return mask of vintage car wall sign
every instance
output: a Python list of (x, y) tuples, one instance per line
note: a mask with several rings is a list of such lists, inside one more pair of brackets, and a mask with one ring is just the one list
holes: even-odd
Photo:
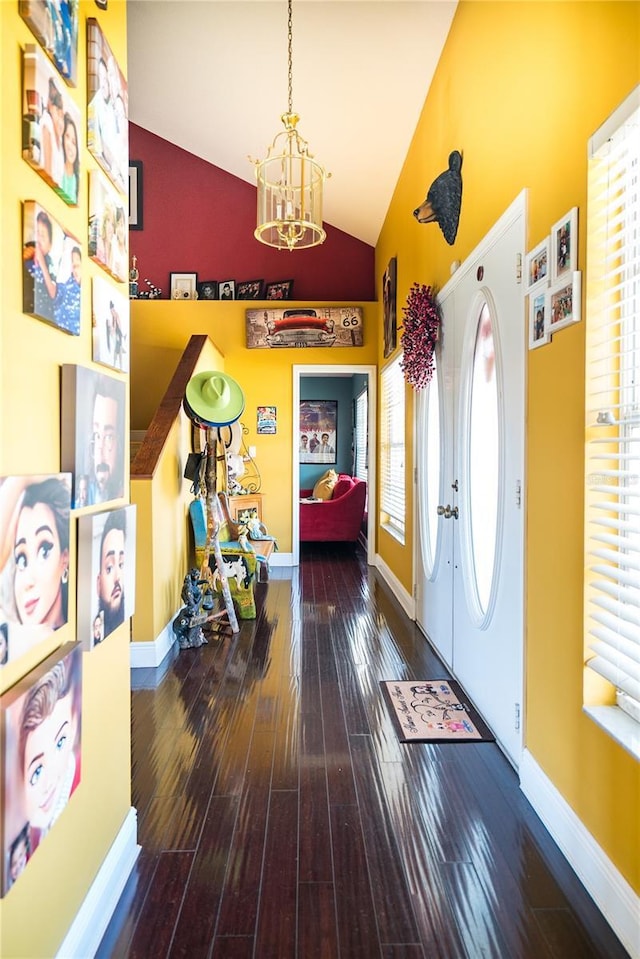
[(363, 345), (363, 316), (361, 307), (303, 307), (284, 309), (252, 309), (246, 311), (246, 348), (288, 348), (331, 347), (335, 346), (346, 347)]

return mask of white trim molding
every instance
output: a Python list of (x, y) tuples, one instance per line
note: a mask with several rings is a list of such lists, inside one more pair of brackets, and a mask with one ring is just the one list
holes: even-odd
[(135, 808), (131, 807), (84, 900), (69, 930), (56, 955), (56, 959), (83, 959), (95, 955), (140, 852), (141, 848), (137, 843), (137, 813)]
[(619, 872), (548, 777), (537, 763), (529, 751), (524, 749), (519, 770), (521, 788), (527, 798), (607, 921), (633, 959), (640, 959), (640, 925), (637, 920), (640, 913), (640, 898)]
[(145, 668), (154, 668), (161, 664), (176, 641), (172, 628), (173, 619), (177, 616), (178, 609), (174, 616), (155, 640), (146, 642), (131, 642), (130, 647), (130, 669)]
[(378, 570), (407, 615), (411, 620), (415, 620), (415, 602), (413, 597), (400, 582), (379, 554), (375, 555), (375, 565)]

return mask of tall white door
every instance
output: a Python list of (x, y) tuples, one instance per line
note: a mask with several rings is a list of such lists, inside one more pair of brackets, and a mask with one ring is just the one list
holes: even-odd
[(524, 464), (525, 325), (523, 286), (519, 276), (525, 241), (525, 194), (518, 198), (445, 287), (440, 296), (443, 321), (434, 379), (418, 399), (417, 424), (418, 506), (417, 621), (489, 723), (506, 753), (517, 767), (520, 758), (524, 644), (523, 587), (524, 520), (522, 507)]

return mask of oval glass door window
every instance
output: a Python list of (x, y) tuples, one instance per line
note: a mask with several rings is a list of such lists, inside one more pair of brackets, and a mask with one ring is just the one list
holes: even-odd
[(469, 421), (468, 505), (470, 521), (471, 555), (477, 596), (482, 614), (486, 614), (491, 594), (496, 549), (499, 494), (500, 433), (495, 341), (491, 315), (485, 301), (481, 309), (476, 332), (470, 395)]
[(434, 371), (430, 382), (420, 398), (418, 429), (422, 432), (422, 440), (419, 444), (421, 459), (419, 466), (419, 474), (422, 479), (422, 485), (418, 493), (422, 562), (425, 575), (431, 580), (435, 568), (438, 539), (438, 520), (437, 507), (439, 502), (441, 451), (439, 382), (437, 366), (434, 362)]

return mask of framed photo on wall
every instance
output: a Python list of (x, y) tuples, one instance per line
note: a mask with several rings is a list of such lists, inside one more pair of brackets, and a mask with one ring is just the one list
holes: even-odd
[(79, 3), (75, 2), (56, 3), (39, 0), (19, 0), (18, 7), (20, 14), (67, 84), (75, 88), (77, 81), (78, 37)]
[(96, 19), (88, 18), (87, 26), (87, 147), (120, 193), (127, 194), (129, 185), (128, 99), (127, 82)]
[(336, 400), (301, 400), (299, 411), (299, 463), (329, 464), (336, 463), (337, 435), (337, 420), (338, 404)]
[(125, 203), (107, 179), (97, 170), (91, 170), (89, 176), (89, 240), (88, 244), (89, 256), (118, 280), (127, 281), (129, 276), (129, 243)]
[(526, 259), (526, 291), (532, 291), (549, 284), (550, 274), (550, 240), (548, 236), (527, 254)]
[(23, 245), (22, 254), (23, 276), (23, 312), (49, 323), (69, 334), (76, 336), (80, 334), (81, 315), (82, 253), (80, 242), (70, 234), (43, 208), (34, 201), (26, 201), (23, 205)]
[(581, 271), (574, 271), (571, 277), (561, 281), (549, 291), (549, 313), (548, 318), (549, 330), (552, 334), (581, 320)]
[(549, 330), (549, 295), (548, 290), (539, 290), (538, 293), (529, 293), (529, 349), (533, 349), (548, 344), (551, 340), (551, 336)]
[(26, 44), (23, 58), (22, 157), (56, 192), (68, 205), (77, 206), (79, 197), (81, 176), (81, 138), (80, 111), (48, 59), (36, 44)]
[[(18, 881), (39, 847), (65, 810), (81, 779), (82, 667), (82, 650), (78, 643), (68, 643), (58, 649), (0, 697), (0, 727), (2, 731), (2, 776), (2, 896)], [(43, 698), (50, 708), (42, 710)]]
[(120, 625), (135, 613), (136, 519), (136, 506), (127, 506), (110, 511), (81, 516), (78, 523), (78, 574), (77, 635), (86, 651), (90, 651), (104, 640)]
[(383, 320), (384, 342), (384, 358), (390, 356), (396, 348), (397, 340), (396, 295), (397, 271), (397, 258), (393, 257), (390, 261), (383, 277)]
[(73, 472), (73, 488), (72, 503), (74, 509), (118, 500), (124, 497), (126, 396), (125, 382), (105, 372), (69, 364), (62, 364), (61, 400), (62, 427), (61, 434), (61, 460), (63, 468)]
[(92, 288), (92, 331), (93, 361), (111, 367), (125, 373), (129, 371), (129, 359), (130, 299), (119, 292), (118, 288), (101, 276), (94, 276)]
[(257, 434), (269, 434), (274, 435), (277, 431), (277, 411), (275, 406), (257, 406)]
[(551, 248), (550, 252), (551, 260), (551, 282), (555, 283), (561, 279), (567, 281), (577, 269), (578, 263), (578, 208), (574, 207), (552, 227), (550, 239)]
[(134, 160), (129, 160), (129, 217), (128, 221), (130, 230), (143, 230), (143, 166), (142, 161)]
[(0, 554), (4, 558), (0, 573), (0, 670), (8, 663), (14, 663), (36, 646), (50, 638), (53, 632), (65, 626), (69, 617), (69, 575), (71, 526), (70, 516), (72, 479), (70, 473), (0, 476), (0, 513), (5, 519), (5, 527), (0, 529)]

